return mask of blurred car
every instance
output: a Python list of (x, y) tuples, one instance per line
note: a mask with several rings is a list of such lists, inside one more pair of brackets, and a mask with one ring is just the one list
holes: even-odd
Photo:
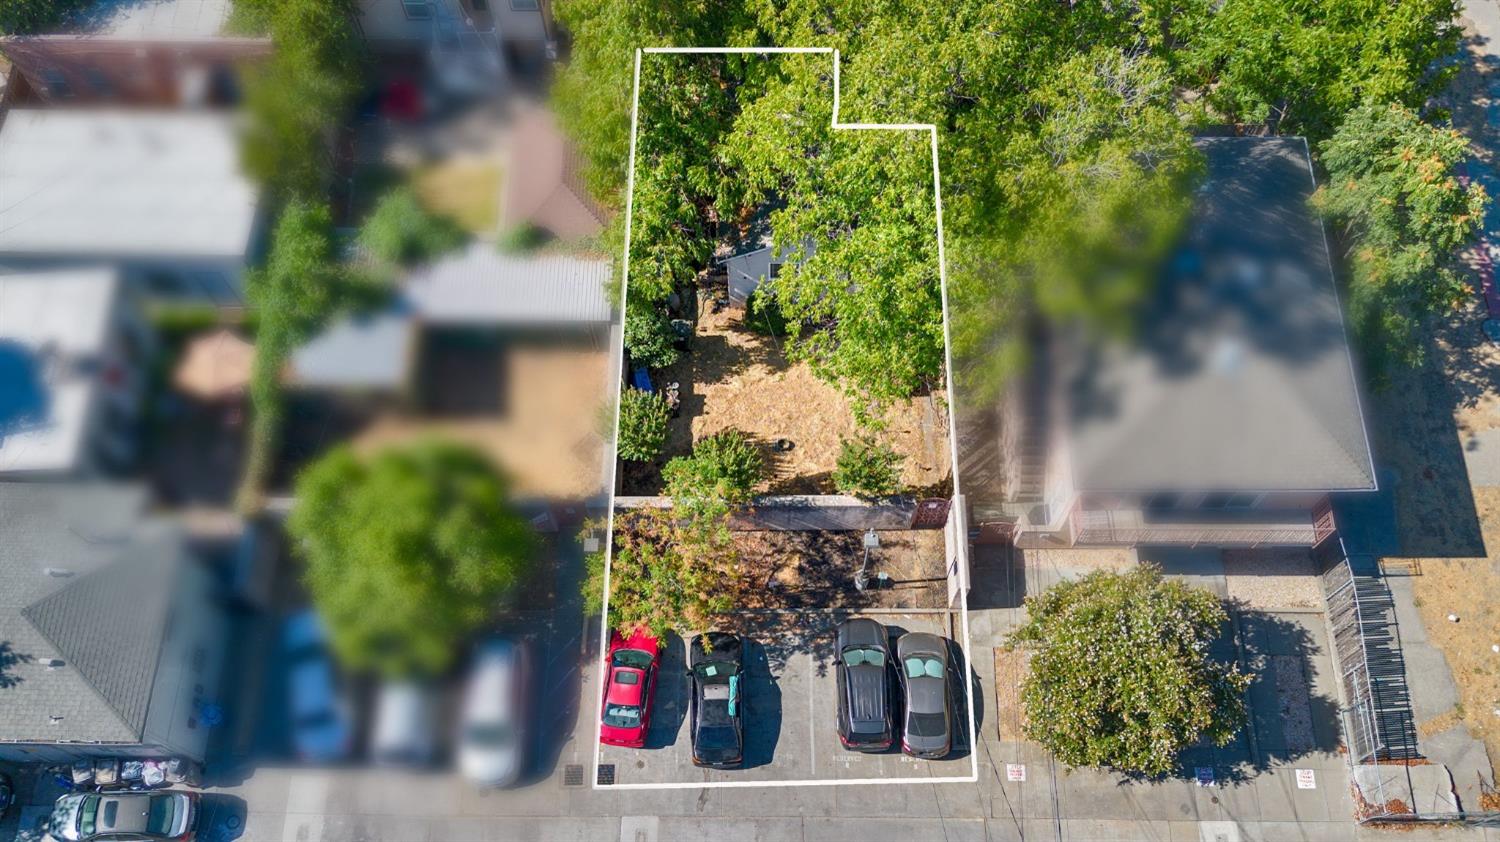
[(0, 818), (3, 818), (4, 815), (14, 803), (14, 786), (11, 778), (4, 773), (0, 773)]
[(435, 761), (438, 747), (437, 730), (438, 701), (434, 687), (415, 681), (395, 681), (382, 684), (378, 690), (370, 748), (371, 758), (377, 765), (419, 768), (429, 766)]
[(660, 641), (644, 629), (636, 629), (628, 638), (613, 630), (604, 668), (606, 681), (601, 719), (600, 741), (605, 744), (629, 747), (644, 747), (649, 725), (659, 666)]
[(525, 643), (494, 638), (482, 644), (477, 651), (464, 692), (458, 736), (458, 765), (463, 775), (476, 785), (499, 787), (512, 785), (521, 776), (526, 760), (526, 725), (529, 713), (530, 651)]
[(288, 664), (287, 668), (293, 746), (299, 758), (306, 762), (319, 763), (335, 761), (347, 757), (352, 747), (353, 732), (349, 704), (338, 683), (323, 626), (315, 612), (308, 610), (287, 618), (283, 631), (283, 647)]
[(48, 839), (63, 842), (92, 842), (96, 840), (171, 840), (185, 842), (194, 839), (198, 815), (198, 794), (173, 791), (124, 791), (104, 793), (73, 793), (64, 795), (56, 801), (51, 816), (42, 823)]
[(894, 697), (888, 632), (882, 624), (870, 618), (852, 618), (841, 623), (836, 630), (837, 733), (845, 748), (861, 751), (884, 751), (894, 742), (895, 724), (892, 709)]
[(902, 737), (902, 751), (911, 756), (926, 759), (940, 759), (951, 751), (951, 717), (948, 688), (948, 652), (946, 639), (929, 633), (907, 633), (897, 640), (897, 656), (901, 681), (905, 691)]
[(717, 768), (735, 768), (743, 763), (743, 709), (742, 680), (744, 661), (745, 639), (737, 634), (721, 632), (709, 632), (694, 637), (689, 647), (689, 677), (691, 681), (690, 710), (690, 731), (693, 764)]

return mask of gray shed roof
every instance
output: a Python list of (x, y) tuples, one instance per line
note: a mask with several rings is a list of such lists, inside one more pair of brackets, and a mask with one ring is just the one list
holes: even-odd
[(1073, 346), (1063, 366), (1069, 450), (1075, 486), (1081, 491), (1169, 491), (1176, 490), (1319, 491), (1375, 488), (1373, 464), (1322, 226), (1306, 204), (1315, 187), (1306, 146), (1301, 138), (1202, 138), (1195, 142), (1206, 158), (1207, 174), (1186, 236), (1134, 341)]
[(531, 326), (608, 323), (612, 317), (606, 289), (610, 274), (610, 261), (561, 255), (510, 255), (499, 252), (492, 243), (475, 242), (463, 251), (415, 271), (405, 285), (405, 296), (413, 311), (427, 324), (503, 326)]
[(402, 310), (371, 315), (349, 316), (340, 319), (295, 351), (289, 365), (289, 379), (298, 385), (317, 388), (394, 389), (405, 385), (415, 332), (411, 317)]
[(161, 643), (169, 589), (163, 586), (173, 566), (185, 558), (181, 536), (167, 525), (143, 523), (145, 495), (139, 488), (100, 484), (0, 483), (0, 614), (0, 740), (34, 742), (74, 741), (133, 742), (141, 740)]

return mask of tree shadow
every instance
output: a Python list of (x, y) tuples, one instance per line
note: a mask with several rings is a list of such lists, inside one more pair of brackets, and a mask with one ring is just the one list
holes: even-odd
[[(983, 685), (977, 672), (972, 668), (967, 654), (958, 643), (950, 638), (944, 638), (948, 649), (949, 670), (950, 707), (954, 716), (952, 750), (947, 759), (960, 759), (969, 755), (973, 751), (974, 735), (982, 730), (985, 711)], [(969, 698), (973, 699), (973, 733), (969, 729)], [(894, 652), (894, 640), (892, 646)]]
[(31, 663), (36, 659), (28, 654), (18, 653), (14, 651), (9, 641), (0, 641), (0, 689), (7, 689), (15, 687), (26, 680), (12, 671), (17, 665)]

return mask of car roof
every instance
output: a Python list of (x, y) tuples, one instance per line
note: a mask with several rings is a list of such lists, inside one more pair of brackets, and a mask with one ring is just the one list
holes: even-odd
[(415, 682), (393, 682), (381, 685), (377, 701), (375, 742), (378, 746), (427, 740), (435, 705), (435, 699), (429, 688)]
[(521, 679), (519, 674), (521, 655), (520, 648), (507, 641), (493, 641), (482, 646), (474, 662), (466, 687), (464, 699), (465, 719), (505, 719), (513, 715), (517, 686)]
[(325, 644), (326, 636), (321, 619), (315, 611), (308, 609), (289, 616), (285, 621), (283, 629), (283, 644), (288, 649), (294, 649)]
[[(151, 797), (155, 795), (167, 796), (167, 793), (128, 792), (101, 795), (96, 814), (96, 827), (100, 832), (121, 833), (140, 833), (147, 830)], [(107, 806), (114, 803), (114, 819), (112, 823), (107, 822)]]
[(887, 671), (885, 667), (863, 664), (846, 668), (846, 688), (849, 714), (852, 721), (875, 721), (884, 720), (886, 713)]
[(292, 693), (294, 713), (299, 716), (319, 711), (331, 706), (336, 694), (331, 668), (326, 660), (299, 662), (290, 672), (288, 679)]
[(843, 621), (837, 628), (837, 646), (841, 650), (850, 646), (874, 646), (888, 651), (889, 636), (884, 625), (870, 618), (858, 617)]
[[(646, 684), (645, 671), (629, 667), (614, 667), (611, 671), (611, 678), (607, 692), (607, 702), (619, 704), (639, 705), (643, 703)], [(613, 679), (621, 673), (635, 673), (639, 678), (635, 684), (622, 684)]]

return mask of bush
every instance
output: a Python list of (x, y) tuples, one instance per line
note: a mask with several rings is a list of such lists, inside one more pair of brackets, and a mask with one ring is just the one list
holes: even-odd
[(718, 500), (733, 504), (747, 502), (755, 484), (763, 478), (765, 467), (761, 454), (749, 437), (737, 430), (726, 430), (697, 442), (690, 456), (671, 459), (662, 471), (668, 495), (688, 503), (706, 500)]
[(787, 322), (775, 297), (763, 283), (748, 296), (743, 321), (746, 327), (759, 334), (785, 337)]
[(426, 261), (458, 247), (465, 239), (465, 233), (451, 220), (427, 211), (421, 204), (414, 191), (407, 187), (398, 187), (386, 193), (362, 225), (358, 236), (359, 244), (376, 258), (387, 263), (405, 265)]
[(834, 485), (840, 492), (868, 498), (884, 497), (896, 494), (901, 490), (900, 475), (903, 458), (892, 449), (869, 436), (861, 436), (856, 438), (843, 440), (833, 476)]
[(548, 241), (549, 235), (542, 229), (528, 223), (522, 223), (511, 228), (502, 234), (499, 241), (499, 248), (503, 253), (524, 254), (533, 251)]
[(1215, 661), (1208, 650), (1228, 616), (1214, 593), (1163, 578), (1157, 567), (1146, 565), (1129, 572), (1098, 571), (1026, 598), (1028, 622), (1012, 634), (1011, 643), (1025, 643), (1034, 653), (1022, 690), (1027, 735), (1070, 766), (1109, 767), (1125, 773), (1161, 776), (1176, 768), (1178, 753), (1205, 738), (1222, 747), (1247, 721), (1244, 693), (1251, 681), (1235, 664)]
[(654, 308), (632, 308), (627, 310), (624, 328), (624, 344), (633, 362), (638, 365), (645, 365), (652, 368), (662, 368), (676, 363), (681, 355), (675, 344), (676, 338), (669, 320), (664, 312)]
[(627, 388), (622, 391), (620, 398), (617, 452), (620, 458), (630, 461), (649, 461), (659, 455), (665, 443), (670, 412), (665, 397), (659, 393), (651, 393), (635, 388)]

